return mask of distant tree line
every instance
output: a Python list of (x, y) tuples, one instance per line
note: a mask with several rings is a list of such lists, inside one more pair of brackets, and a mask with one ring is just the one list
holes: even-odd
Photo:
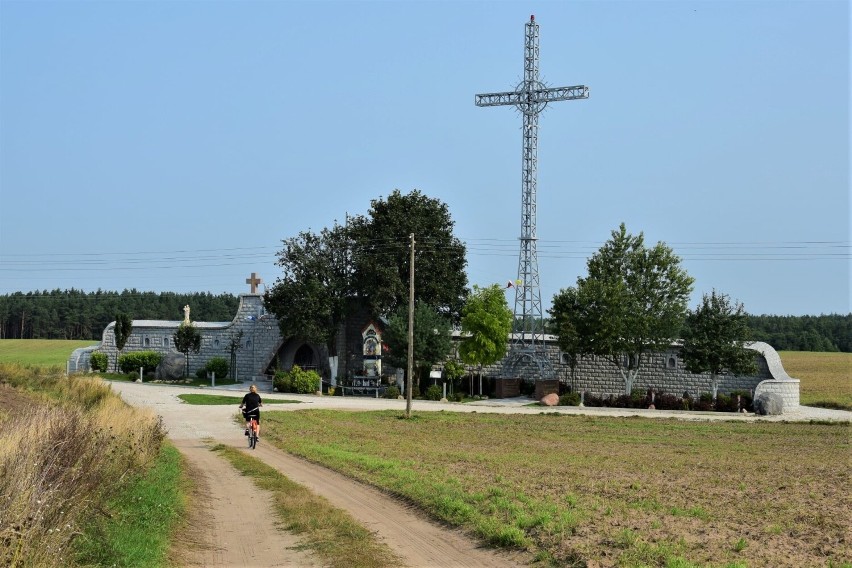
[(56, 289), (51, 291), (17, 292), (0, 296), (0, 339), (85, 339), (99, 340), (105, 327), (116, 318), (117, 313), (126, 313), (134, 320), (183, 320), (183, 306), (188, 304), (191, 309), (191, 319), (195, 321), (231, 321), (234, 317), (240, 301), (233, 294), (145, 292), (132, 289), (119, 292), (98, 290), (90, 293), (75, 289), (65, 290)]
[(777, 350), (837, 352), (852, 352), (852, 314), (833, 314), (814, 316), (800, 316), (750, 315), (747, 322), (754, 340), (766, 342)]

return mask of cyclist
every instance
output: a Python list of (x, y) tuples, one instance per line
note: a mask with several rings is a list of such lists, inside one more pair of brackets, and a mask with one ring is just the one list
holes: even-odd
[(245, 395), (239, 407), (246, 421), (245, 436), (249, 435), (250, 422), (253, 417), (258, 424), (258, 437), (259, 439), (260, 427), (260, 408), (262, 405), (262, 400), (259, 394), (258, 395), (256, 385), (252, 384), (249, 389), (250, 392)]

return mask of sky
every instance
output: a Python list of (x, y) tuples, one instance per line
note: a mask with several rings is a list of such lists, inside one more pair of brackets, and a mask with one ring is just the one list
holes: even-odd
[(513, 107), (476, 108), (474, 94), (513, 90), (523, 77), (524, 26), (533, 13), (540, 27), (540, 77), (549, 87), (587, 85), (590, 99), (551, 103), (539, 118), (537, 226), (541, 298), (546, 311), (554, 295), (586, 275), (586, 261), (622, 222), (651, 245), (661, 240), (676, 251), (695, 283), (691, 307), (712, 290), (730, 295), (753, 314), (812, 315), (850, 311), (850, 9), (846, 1), (593, 1), (566, 2), (314, 1), (52, 2), (0, 0), (0, 293), (61, 289), (244, 293), (251, 271), (272, 286), (281, 269), (274, 264), (283, 239), (367, 213), (372, 200), (416, 189), (449, 205), (457, 237), (467, 244), (469, 283), (484, 286), (517, 278), (521, 209), (521, 117)]

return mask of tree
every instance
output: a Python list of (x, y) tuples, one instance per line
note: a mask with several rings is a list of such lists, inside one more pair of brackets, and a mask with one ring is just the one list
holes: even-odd
[(116, 316), (114, 330), (114, 334), (117, 352), (115, 366), (116, 372), (118, 369), (118, 359), (132, 332), (132, 320), (128, 314), (120, 312)]
[(283, 274), (265, 295), (264, 301), (268, 309), (277, 316), (283, 337), (296, 337), (313, 343), (326, 344), (333, 353), (337, 330), (346, 313), (347, 300), (350, 296), (349, 237), (347, 228), (336, 225), (331, 229), (324, 229), (318, 234), (306, 231), (293, 238), (283, 241), (284, 247), (278, 254), (278, 265), (282, 267)]
[[(446, 358), (451, 351), (450, 324), (449, 319), (435, 308), (424, 303), (417, 303), (414, 312), (414, 364), (415, 370), (414, 385), (419, 388), (421, 370), (430, 368), (436, 363)], [(383, 334), (383, 341), (388, 345), (388, 352), (383, 358), (392, 366), (404, 369), (407, 365), (408, 335), (408, 307), (402, 304), (390, 318)], [(411, 376), (406, 380), (412, 380)]]
[(581, 338), (577, 329), (577, 320), (580, 315), (580, 307), (577, 288), (569, 288), (563, 290), (554, 297), (553, 304), (550, 313), (555, 314), (554, 318), (549, 321), (549, 326), (552, 333), (558, 336), (558, 346), (567, 359), (571, 374), (571, 391), (575, 392), (575, 377), (576, 369), (583, 347), (581, 343)]
[(231, 378), (236, 381), (238, 376), (237, 365), (237, 351), (241, 348), (241, 344), (244, 333), (243, 329), (236, 332), (232, 332), (229, 334), (228, 345), (230, 356), (230, 360)]
[(460, 313), (467, 291), (465, 246), (453, 234), (454, 225), (447, 206), (439, 200), (428, 197), (415, 190), (405, 196), (397, 189), (386, 199), (372, 200), (368, 217), (355, 217), (349, 224), (354, 245), (352, 258), (354, 267), (353, 280), (354, 293), (366, 299), (373, 313), (384, 314), (394, 313), (400, 305), (408, 304), (410, 235), (415, 234), (415, 292), (417, 301), (427, 304), (456, 319)]
[(195, 325), (191, 323), (182, 322), (177, 331), (173, 336), (174, 343), (177, 350), (185, 355), (185, 376), (189, 376), (188, 359), (189, 352), (199, 353), (201, 348), (201, 335)]
[(502, 286), (495, 284), (485, 288), (479, 288), (476, 284), (463, 309), (461, 322), (463, 334), (459, 347), (459, 356), (465, 363), (478, 366), (480, 393), (482, 390), (482, 366), (497, 362), (505, 356), (508, 337), (512, 330), (513, 314), (507, 303)]
[(680, 260), (664, 242), (647, 249), (642, 232), (637, 236), (630, 235), (622, 222), (618, 231), (612, 231), (612, 238), (587, 262), (588, 274), (587, 278), (578, 278), (576, 289), (563, 290), (555, 296), (550, 312), (556, 321), (570, 324), (576, 333), (578, 352), (606, 357), (618, 370), (625, 384), (625, 393), (630, 394), (644, 357), (650, 352), (660, 351), (668, 346), (679, 333), (687, 311), (687, 304), (694, 280), (680, 266)]
[(714, 289), (710, 295), (704, 294), (701, 303), (694, 311), (690, 311), (686, 318), (683, 336), (684, 342), (682, 353), (686, 369), (694, 373), (710, 372), (713, 400), (717, 398), (718, 384), (718, 377), (723, 374), (746, 375), (756, 373), (755, 353), (745, 348), (743, 343), (749, 339), (748, 316), (742, 303), (730, 300), (726, 294), (717, 294)]

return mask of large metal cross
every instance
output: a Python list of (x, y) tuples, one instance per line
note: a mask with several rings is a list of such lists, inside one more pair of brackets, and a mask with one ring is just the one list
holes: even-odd
[(538, 116), (550, 102), (589, 98), (589, 88), (582, 85), (566, 87), (547, 88), (539, 79), (539, 27), (532, 15), (529, 22), (525, 24), (524, 78), (514, 91), (475, 95), (475, 106), (515, 106), (523, 115), (522, 188), (522, 204), (520, 249), (514, 311), (515, 327), (504, 374), (515, 374), (517, 365), (526, 360), (538, 365), (540, 379), (551, 373), (553, 369), (545, 355), (543, 339), (544, 330), (536, 245), (537, 142), (538, 138)]

